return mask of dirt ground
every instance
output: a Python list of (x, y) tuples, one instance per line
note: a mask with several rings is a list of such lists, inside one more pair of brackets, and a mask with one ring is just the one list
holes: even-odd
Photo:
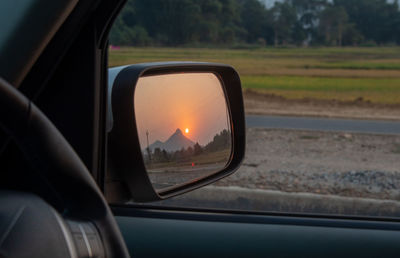
[[(218, 189), (228, 189), (237, 187), (251, 191), (264, 190), (271, 190), (280, 193), (308, 193), (329, 196), (355, 197), (386, 200), (400, 201), (400, 135), (357, 134), (353, 133), (273, 129), (247, 128), (246, 156), (240, 168), (233, 174), (213, 184)], [(400, 105), (378, 105), (360, 99), (349, 102), (308, 100), (288, 100), (278, 96), (260, 93), (252, 90), (244, 90), (245, 109), (247, 114), (302, 116), (367, 119), (400, 120)], [(324, 210), (328, 213), (341, 213), (336, 211)], [(287, 211), (284, 203), (285, 208), (277, 211)], [(340, 205), (335, 207), (339, 209), (344, 208)], [(356, 204), (354, 210), (359, 211)]]
[(232, 175), (216, 183), (217, 186), (237, 186), (252, 189), (278, 190), (286, 192), (303, 192), (321, 194), (327, 194), (352, 197), (363, 197), (367, 198), (400, 200), (400, 135), (382, 135), (305, 131), (249, 128), (247, 132), (247, 139), (246, 156), (240, 169)]
[(309, 99), (291, 100), (271, 94), (264, 93), (250, 89), (243, 90), (244, 98), (245, 110), (247, 114), (270, 115), (306, 116), (341, 118), (370, 119), (400, 120), (400, 104), (394, 105), (384, 105), (371, 103), (360, 98), (353, 101), (346, 102), (334, 100), (319, 100)]
[[(237, 186), (249, 189), (279, 190), (285, 192), (297, 192), (380, 199), (400, 200), (400, 135), (353, 134), (337, 132), (326, 132), (249, 128), (247, 134), (246, 157), (240, 169), (232, 175), (216, 183), (217, 186)], [(311, 99), (291, 100), (271, 94), (262, 93), (247, 88), (244, 92), (244, 99), (246, 114), (305, 116), (357, 119), (400, 120), (400, 105), (385, 105), (371, 103), (362, 99), (346, 102), (331, 100), (315, 100)]]

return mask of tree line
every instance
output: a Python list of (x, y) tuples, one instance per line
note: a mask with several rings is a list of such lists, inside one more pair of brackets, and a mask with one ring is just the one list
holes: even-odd
[(190, 161), (192, 157), (198, 156), (204, 154), (216, 152), (224, 150), (231, 148), (231, 135), (228, 130), (224, 129), (213, 137), (213, 140), (204, 146), (202, 146), (197, 142), (192, 146), (186, 148), (182, 148), (176, 151), (170, 152), (160, 148), (156, 148), (152, 150), (147, 149), (144, 155), (144, 159), (146, 164), (156, 163), (175, 162), (185, 162)]
[(221, 46), (262, 45), (283, 46), (293, 45), (300, 46), (346, 46), (369, 45), (400, 45), (400, 13), (397, 1), (381, 0), (284, 0), (275, 2), (269, 9), (258, 0), (129, 0), (118, 17), (110, 33), (110, 44), (126, 46)]

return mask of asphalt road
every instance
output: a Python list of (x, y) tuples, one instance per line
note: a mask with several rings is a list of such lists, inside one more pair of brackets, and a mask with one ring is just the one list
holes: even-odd
[(334, 131), (358, 133), (387, 134), (400, 134), (400, 122), (392, 121), (368, 120), (340, 119), (321, 118), (301, 117), (276, 116), (246, 115), (246, 126), (252, 128), (288, 129), (310, 130), (321, 131)]

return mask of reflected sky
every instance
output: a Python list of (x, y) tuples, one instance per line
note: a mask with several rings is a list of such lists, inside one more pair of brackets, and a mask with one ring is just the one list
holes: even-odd
[(138, 80), (135, 92), (135, 112), (141, 146), (143, 147), (147, 146), (146, 137), (146, 131), (149, 131), (149, 143), (151, 144), (157, 140), (165, 141), (179, 128), (187, 138), (202, 145), (209, 143), (217, 133), (228, 128), (229, 120), (226, 103), (220, 80), (212, 73), (180, 73), (142, 77)]

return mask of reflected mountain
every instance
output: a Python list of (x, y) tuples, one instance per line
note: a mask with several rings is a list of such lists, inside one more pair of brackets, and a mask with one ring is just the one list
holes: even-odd
[(157, 147), (158, 148), (162, 150), (166, 150), (168, 152), (173, 152), (178, 150), (185, 149), (189, 147), (192, 147), (196, 144), (188, 138), (183, 135), (182, 131), (178, 128), (175, 132), (175, 133), (170, 136), (165, 142), (162, 142), (158, 140), (149, 146), (150, 150), (154, 151)]

